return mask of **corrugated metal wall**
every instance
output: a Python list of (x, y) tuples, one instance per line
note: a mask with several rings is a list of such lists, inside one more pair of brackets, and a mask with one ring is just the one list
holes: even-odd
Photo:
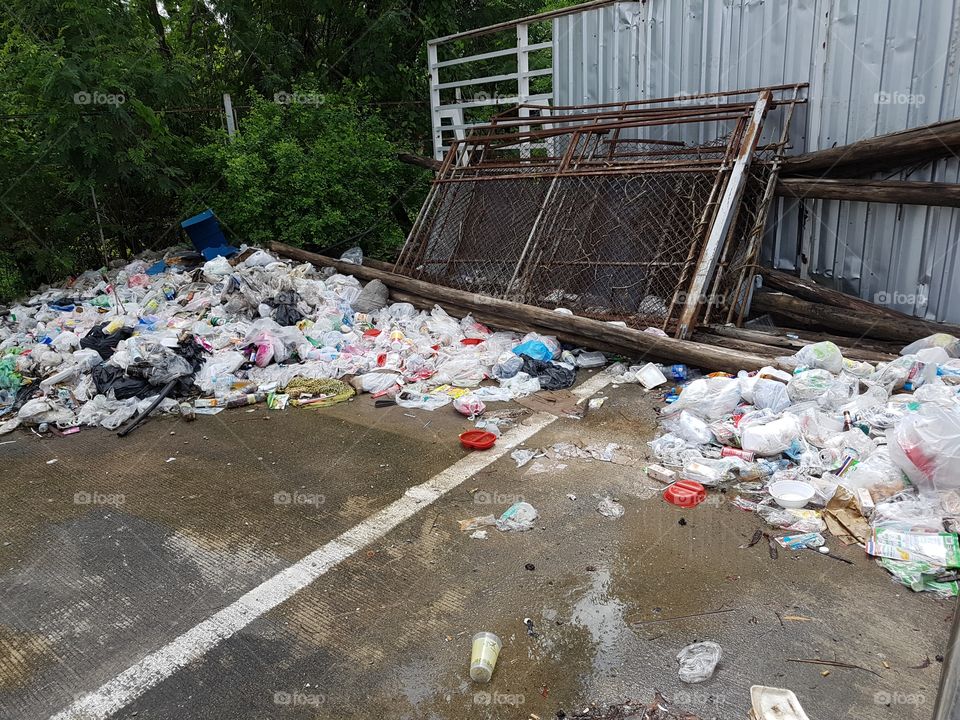
[[(880, 134), (960, 116), (957, 63), (960, 55), (960, 0), (651, 0), (622, 3), (554, 20), (554, 103), (563, 105), (658, 97), (809, 81), (809, 105), (793, 119), (793, 152), (821, 149)], [(802, 223), (795, 202), (780, 201), (777, 224), (767, 233), (763, 261), (778, 267), (800, 271), (828, 285), (918, 316), (960, 323), (960, 253), (960, 211), (952, 209), (810, 200)], [(960, 160), (953, 158), (884, 177), (960, 182)]]

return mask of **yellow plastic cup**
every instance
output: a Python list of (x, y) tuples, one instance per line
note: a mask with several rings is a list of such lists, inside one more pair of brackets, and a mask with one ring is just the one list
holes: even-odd
[(480, 632), (473, 636), (470, 672), (471, 679), (476, 682), (485, 683), (490, 681), (502, 646), (502, 642), (499, 637), (492, 633), (486, 632)]

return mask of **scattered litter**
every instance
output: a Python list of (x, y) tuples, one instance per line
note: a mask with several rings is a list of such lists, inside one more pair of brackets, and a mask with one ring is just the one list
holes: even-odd
[(477, 530), (471, 533), (469, 537), (473, 539), (484, 540), (488, 538), (488, 530)]
[(51, 459), (46, 462), (46, 464), (50, 465), (54, 464), (58, 462), (58, 459)]
[(537, 511), (531, 504), (524, 502), (518, 502), (510, 506), (496, 521), (496, 525), (497, 529), (504, 532), (515, 531), (526, 531), (532, 529), (534, 523), (539, 516)]
[(751, 704), (751, 720), (809, 720), (794, 692), (787, 689), (765, 686), (755, 685), (750, 688)]
[(518, 468), (522, 467), (532, 460), (537, 454), (537, 450), (521, 449), (516, 449), (511, 454), (511, 458), (515, 460)]
[(170, 457), (164, 462), (168, 463), (172, 462), (176, 460), (176, 457)]
[(500, 638), (493, 633), (481, 632), (473, 635), (471, 651), (470, 678), (475, 682), (484, 683), (489, 682), (494, 671), (502, 645)]
[(625, 512), (625, 509), (623, 505), (617, 502), (607, 495), (606, 497), (602, 498), (597, 506), (597, 510), (602, 516), (613, 518), (618, 518), (623, 516)]
[(458, 521), (460, 530), (465, 532), (488, 526), (494, 526), (497, 521), (495, 515), (489, 515), (485, 516), (478, 516), (465, 520)]
[(721, 646), (714, 642), (706, 641), (689, 645), (681, 650), (677, 657), (677, 661), (680, 666), (678, 674), (679, 679), (685, 683), (697, 683), (705, 681), (712, 677), (721, 658), (722, 654)]
[(608, 399), (608, 397), (603, 397), (593, 398), (588, 401), (588, 409), (592, 411), (600, 409)]

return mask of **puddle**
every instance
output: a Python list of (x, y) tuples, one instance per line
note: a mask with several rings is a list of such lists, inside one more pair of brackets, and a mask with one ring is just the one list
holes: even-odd
[(573, 606), (571, 614), (571, 623), (587, 630), (594, 645), (593, 670), (598, 673), (605, 672), (622, 666), (624, 652), (629, 642), (635, 639), (625, 622), (626, 605), (610, 593), (611, 573), (609, 569), (599, 568), (591, 574), (591, 583), (588, 589)]

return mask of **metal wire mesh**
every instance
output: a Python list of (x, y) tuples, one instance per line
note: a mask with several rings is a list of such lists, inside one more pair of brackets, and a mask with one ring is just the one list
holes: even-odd
[[(585, 316), (675, 330), (711, 224), (714, 219), (752, 108), (749, 102), (691, 108), (568, 110), (568, 114), (528, 120), (500, 120), (451, 149), (397, 265), (397, 272), (450, 287), (550, 308), (563, 307)], [(750, 240), (765, 220), (766, 185), (781, 145), (767, 145), (758, 151), (706, 297), (699, 298), (702, 318), (726, 321), (751, 276), (747, 271), (755, 260), (755, 244)]]

